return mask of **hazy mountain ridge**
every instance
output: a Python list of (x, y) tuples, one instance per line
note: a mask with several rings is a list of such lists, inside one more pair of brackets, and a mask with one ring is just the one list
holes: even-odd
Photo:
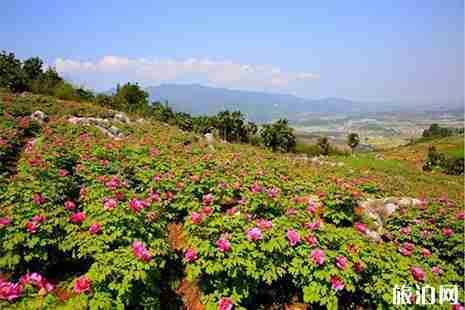
[(266, 122), (275, 119), (285, 117), (291, 120), (298, 118), (298, 115), (304, 113), (349, 113), (361, 111), (362, 104), (345, 99), (337, 98), (330, 98), (311, 100), (302, 98), (292, 95), (250, 91), (236, 90), (204, 86), (196, 84), (161, 84), (160, 86), (148, 87), (145, 90), (149, 93), (151, 101), (166, 101), (177, 111), (187, 112), (196, 115), (206, 114), (207, 115), (212, 115), (226, 109), (233, 110), (239, 110), (245, 114), (249, 120), (260, 122)]

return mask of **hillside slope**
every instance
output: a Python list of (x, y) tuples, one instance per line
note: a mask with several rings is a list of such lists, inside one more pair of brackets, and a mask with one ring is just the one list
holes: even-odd
[[(60, 101), (44, 96), (2, 94), (1, 138), (1, 159), (17, 166), (2, 173), (0, 197), (0, 308), (40, 308), (44, 307), (82, 309), (114, 308), (189, 309), (257, 309), (271, 309), (293, 303), (302, 308), (321, 306), (346, 308), (375, 306), (387, 308), (392, 306), (392, 287), (401, 284), (426, 284), (436, 287), (443, 283), (460, 284), (463, 279), (463, 179), (448, 176), (424, 175), (394, 160), (373, 163), (365, 158), (332, 158), (316, 162), (288, 154), (278, 154), (248, 145), (221, 143), (208, 144), (203, 138), (153, 120), (134, 121), (138, 115), (132, 115), (129, 123), (116, 120), (115, 112), (91, 104)], [(423, 199), (394, 199), (396, 206), (382, 224), (370, 217), (363, 201), (391, 196)], [(70, 122), (70, 117), (100, 117), (121, 134), (117, 139), (111, 138), (92, 121), (86, 125)], [(29, 119), (30, 112), (41, 110), (49, 115), (49, 121), (39, 125)], [(21, 137), (10, 154), (11, 135)], [(463, 288), (459, 298), (463, 302)]]

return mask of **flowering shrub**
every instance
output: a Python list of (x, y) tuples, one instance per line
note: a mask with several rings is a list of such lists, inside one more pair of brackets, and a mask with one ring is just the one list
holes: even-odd
[[(372, 181), (361, 178), (350, 179), (323, 175), (317, 168), (296, 166), (282, 156), (242, 145), (217, 144), (214, 153), (202, 142), (171, 127), (150, 122), (127, 126), (125, 140), (111, 140), (92, 127), (80, 127), (56, 118), (46, 125), (34, 144), (26, 144), (21, 153), (14, 178), (9, 179), (0, 195), (0, 308), (50, 308), (57, 307), (103, 309), (128, 307), (165, 308), (163, 296), (166, 288), (174, 287), (179, 280), (168, 276), (173, 269), (198, 283), (205, 309), (256, 309), (269, 301), (284, 304), (295, 300), (328, 308), (366, 306), (392, 308), (392, 290), (395, 285), (420, 283), (437, 287), (442, 284), (460, 284), (463, 279), (463, 207), (445, 197), (430, 200), (418, 207), (399, 210), (384, 223), (383, 242), (372, 242), (367, 235), (373, 224), (356, 211), (359, 202), (373, 195), (383, 195), (382, 189), (375, 189)], [(186, 243), (180, 249), (172, 246), (167, 224), (173, 222), (182, 226)], [(50, 103), (49, 110), (60, 116), (66, 113)], [(463, 288), (459, 296), (463, 302)], [(81, 106), (84, 114), (90, 112)]]

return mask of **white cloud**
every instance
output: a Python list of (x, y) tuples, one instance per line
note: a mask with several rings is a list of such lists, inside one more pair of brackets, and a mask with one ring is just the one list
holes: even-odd
[(183, 61), (168, 59), (132, 59), (116, 56), (105, 56), (99, 60), (92, 62), (58, 58), (54, 65), (58, 72), (75, 81), (97, 89), (108, 89), (117, 83), (132, 82), (138, 82), (143, 86), (151, 86), (166, 82), (179, 82), (200, 83), (212, 86), (256, 90), (268, 90), (291, 91), (295, 88), (300, 88), (308, 82), (319, 78), (318, 74), (303, 72), (287, 72), (275, 66), (244, 64), (237, 63), (230, 61), (218, 61), (207, 59), (190, 58)]

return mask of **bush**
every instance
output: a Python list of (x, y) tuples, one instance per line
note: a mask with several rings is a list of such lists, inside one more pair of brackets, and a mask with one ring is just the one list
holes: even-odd
[(296, 138), (293, 133), (293, 129), (288, 125), (288, 121), (284, 119), (281, 119), (276, 122), (272, 124), (268, 124), (264, 125), (260, 132), (260, 135), (265, 146), (270, 148), (274, 151), (287, 152), (294, 151), (296, 146)]

